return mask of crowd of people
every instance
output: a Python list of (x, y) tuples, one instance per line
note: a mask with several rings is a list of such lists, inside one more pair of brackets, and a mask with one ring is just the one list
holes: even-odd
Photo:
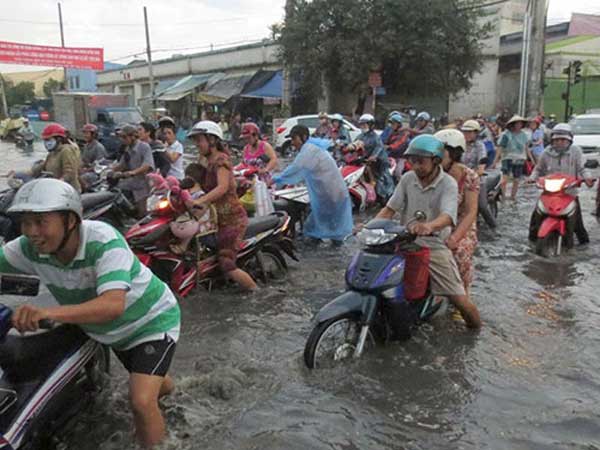
[[(477, 245), (477, 210), (483, 172), (500, 165), (507, 181), (512, 180), (510, 199), (516, 200), (521, 179), (528, 175), (527, 182), (548, 174), (560, 172), (584, 178), (589, 185), (594, 184), (584, 167), (581, 150), (573, 142), (571, 127), (535, 117), (529, 120), (518, 116), (488, 120), (479, 116), (449, 123), (437, 132), (428, 113), (391, 112), (383, 134), (375, 130), (376, 119), (368, 113), (359, 117), (360, 135), (352, 141), (340, 114), (320, 114), (320, 125), (312, 134), (306, 126), (296, 125), (287, 136), (298, 153), (293, 162), (280, 173), (279, 160), (273, 147), (262, 139), (258, 124), (250, 122), (242, 123), (238, 114), (232, 122), (201, 120), (187, 134), (198, 150), (198, 160), (185, 166), (183, 145), (177, 140), (175, 120), (164, 116), (156, 123), (124, 124), (116, 130), (123, 146), (117, 161), (112, 164), (113, 176), (123, 190), (129, 192), (142, 217), (149, 191), (146, 175), (154, 170), (193, 186), (187, 208), (199, 212), (211, 204), (216, 210), (218, 259), (223, 274), (246, 291), (258, 289), (251, 276), (236, 266), (236, 255), (248, 223), (248, 215), (238, 197), (231, 156), (227, 148), (225, 132), (244, 141), (243, 163), (257, 167), (259, 179), (272, 186), (306, 183), (312, 210), (303, 233), (313, 239), (328, 239), (338, 246), (361, 225), (354, 225), (349, 194), (334, 156), (360, 151), (370, 171), (373, 188), (382, 208), (376, 215), (408, 224), (418, 210), (425, 212), (427, 219), (408, 226), (420, 244), (431, 249), (430, 272), (432, 294), (446, 296), (469, 328), (481, 328), (481, 317), (469, 293), (474, 276), (473, 255)], [(175, 387), (167, 374), (179, 335), (180, 315), (177, 303), (168, 286), (143, 266), (117, 231), (104, 223), (82, 221), (81, 191), (94, 182), (93, 167), (107, 156), (95, 125), (88, 124), (82, 129), (85, 143), (81, 150), (64, 127), (52, 123), (41, 132), (48, 157), (31, 171), (32, 177), (46, 171), (55, 177), (27, 182), (18, 192), (9, 212), (20, 217), (23, 236), (5, 245), (0, 252), (0, 271), (38, 275), (58, 300), (61, 306), (45, 308), (26, 305), (16, 309), (14, 323), (19, 331), (36, 331), (42, 318), (79, 325), (93, 338), (112, 347), (130, 374), (130, 398), (139, 441), (148, 448), (162, 440), (166, 429), (157, 401)], [(576, 232), (581, 243), (589, 242), (579, 210)], [(68, 293), (77, 274), (77, 297)], [(540, 218), (533, 216), (531, 239), (535, 239), (535, 228)], [(390, 172), (390, 158), (396, 160), (396, 172)], [(525, 176), (528, 160), (533, 169)]]

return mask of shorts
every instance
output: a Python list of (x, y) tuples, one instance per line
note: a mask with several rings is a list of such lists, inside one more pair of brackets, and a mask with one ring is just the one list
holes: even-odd
[(129, 373), (134, 373), (164, 377), (169, 370), (176, 346), (176, 342), (170, 337), (165, 335), (164, 339), (144, 342), (127, 350), (121, 351), (113, 350), (115, 354)]
[(508, 160), (502, 160), (502, 173), (505, 175), (510, 175), (514, 178), (518, 179), (522, 177), (524, 173), (524, 167), (525, 161), (517, 160), (518, 161)]
[(431, 249), (430, 256), (430, 268), (431, 290), (433, 295), (446, 296), (453, 296), (466, 295), (464, 285), (454, 257), (450, 250), (446, 248)]

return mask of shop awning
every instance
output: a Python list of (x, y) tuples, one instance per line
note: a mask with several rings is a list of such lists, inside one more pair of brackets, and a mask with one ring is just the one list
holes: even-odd
[(180, 79), (180, 80), (163, 90), (161, 93), (156, 96), (156, 99), (162, 101), (177, 101), (190, 94), (197, 88), (206, 84), (211, 80), (221, 74), (213, 73), (206, 73), (208, 74), (190, 75)]
[(209, 83), (206, 89), (198, 95), (204, 100), (209, 103), (217, 103), (224, 102), (237, 95), (240, 95), (244, 90), (246, 86), (252, 79), (255, 75), (256, 71), (243, 74), (229, 75), (224, 76), (214, 83)]
[(243, 97), (252, 98), (281, 99), (283, 90), (283, 75), (282, 71), (275, 71), (273, 72), (268, 72), (269, 77), (258, 87), (248, 87), (248, 90), (242, 94)]

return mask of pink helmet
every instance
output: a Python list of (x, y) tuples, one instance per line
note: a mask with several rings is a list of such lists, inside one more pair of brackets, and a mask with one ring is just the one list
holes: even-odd
[(197, 234), (199, 229), (199, 225), (197, 221), (193, 220), (185, 220), (183, 221), (173, 221), (170, 225), (170, 229), (173, 235), (183, 241), (187, 241), (193, 238)]

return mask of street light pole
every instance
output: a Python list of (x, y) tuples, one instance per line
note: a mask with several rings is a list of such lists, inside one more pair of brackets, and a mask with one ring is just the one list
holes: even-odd
[[(59, 25), (60, 27), (61, 45), (63, 48), (65, 47), (64, 34), (61, 5), (62, 4), (58, 3)], [(68, 92), (68, 87), (67, 68), (63, 66), (64, 86), (64, 90)]]

